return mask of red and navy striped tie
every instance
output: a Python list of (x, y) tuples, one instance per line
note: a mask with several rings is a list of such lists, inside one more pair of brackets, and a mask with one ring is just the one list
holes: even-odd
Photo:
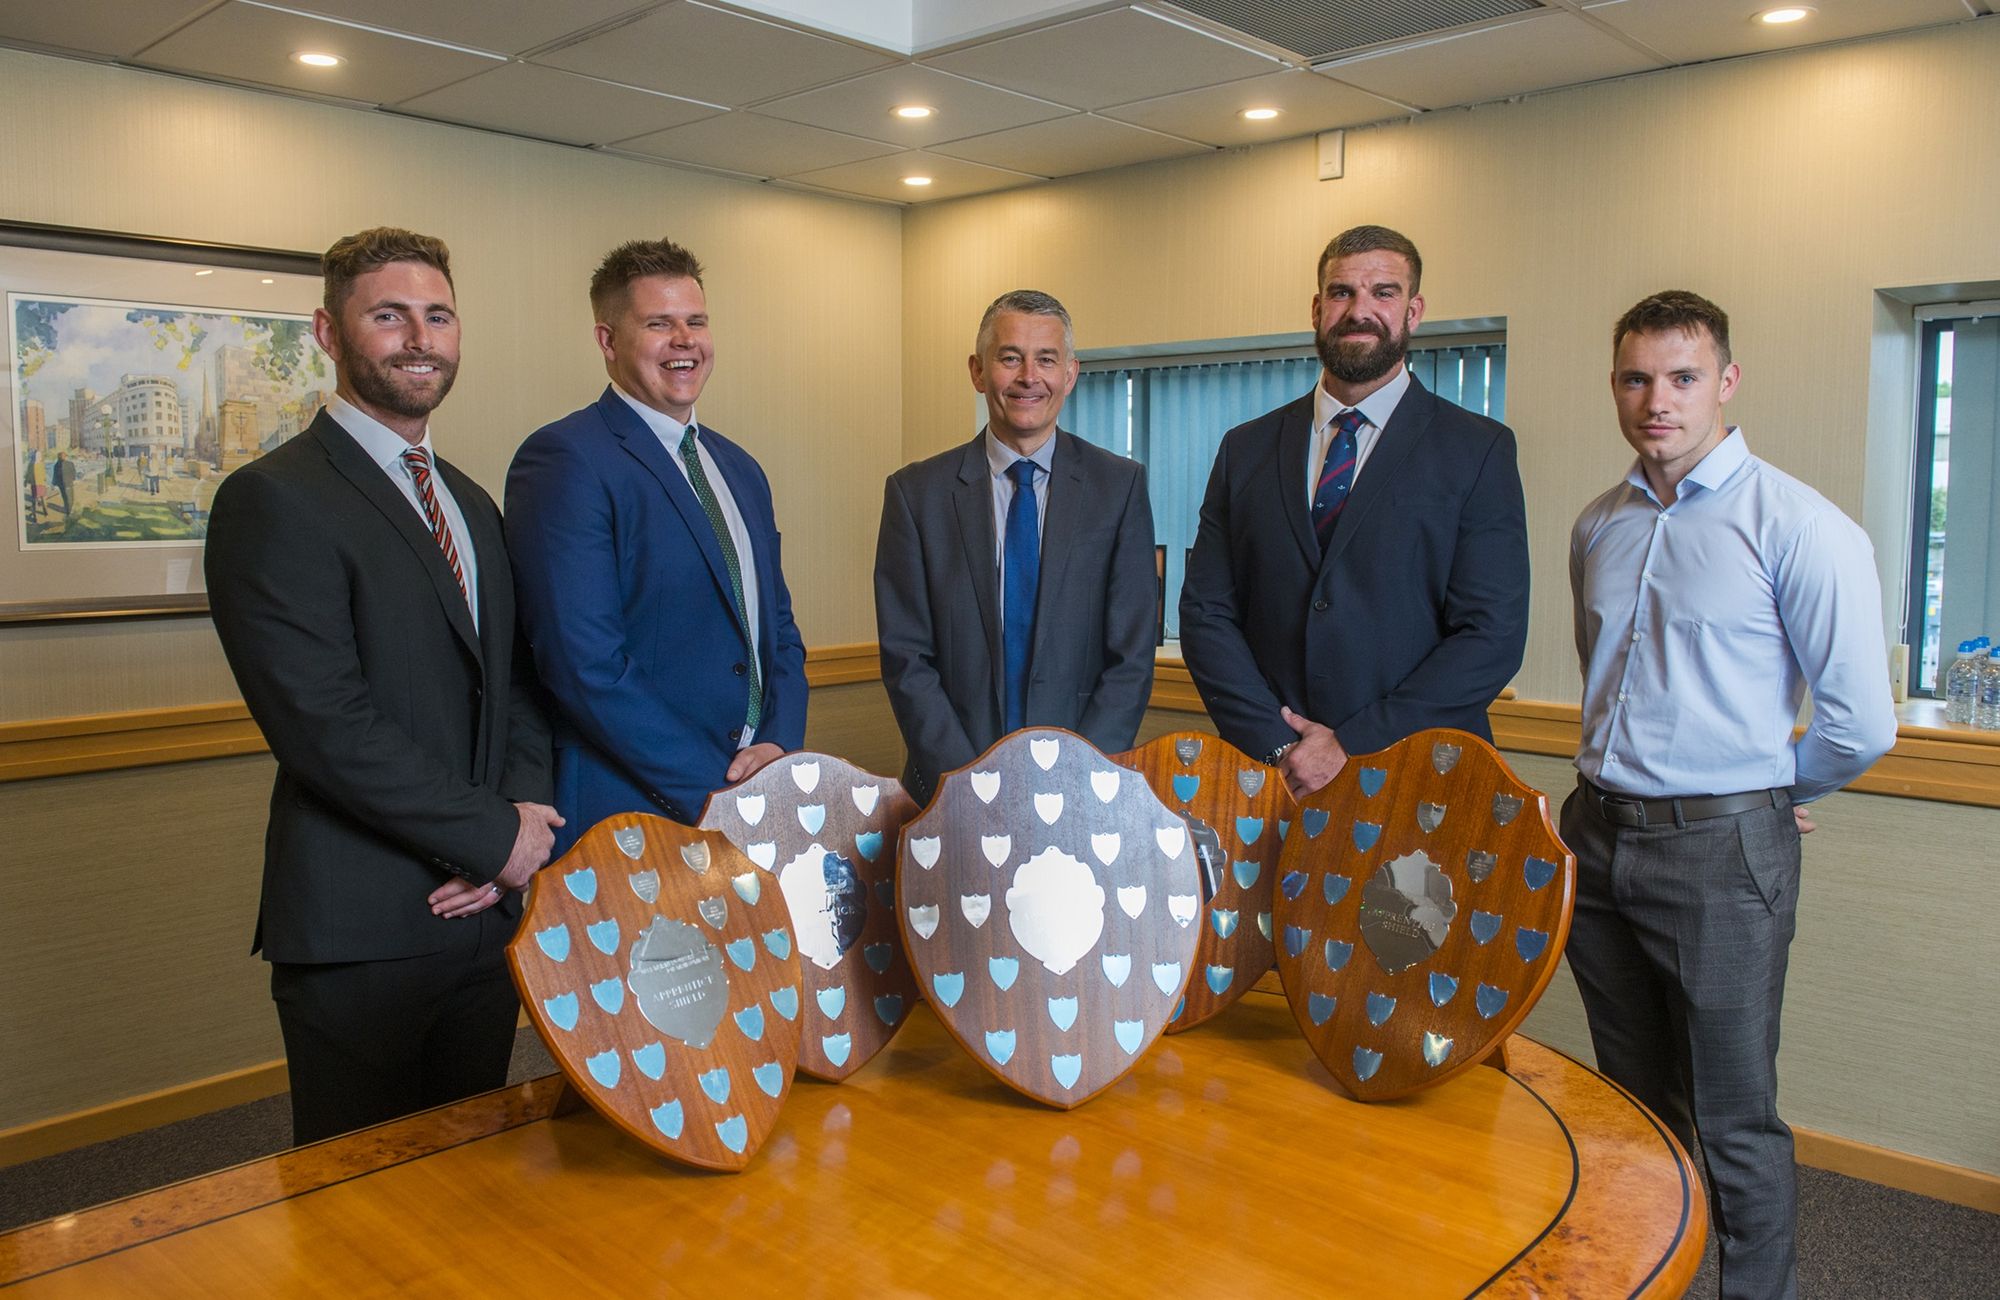
[(1329, 446), (1323, 469), (1319, 477), (1312, 504), (1311, 514), (1322, 553), (1326, 548), (1336, 521), (1346, 504), (1353, 481), (1358, 457), (1358, 431), (1367, 421), (1358, 409), (1350, 409), (1341, 413), (1336, 420), (1337, 431)]
[(425, 517), (463, 596), (470, 600), (456, 546), (447, 520), (437, 499), (432, 483), (431, 466), (427, 452), (422, 447), (413, 447), (402, 452), (402, 458), (412, 477)]

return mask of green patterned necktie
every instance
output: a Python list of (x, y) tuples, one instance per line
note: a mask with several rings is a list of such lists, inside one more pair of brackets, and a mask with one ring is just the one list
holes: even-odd
[[(740, 561), (719, 502), (708, 480), (696, 444), (697, 427), (690, 423), (679, 445), (679, 453), (694, 491), (707, 516), (721, 552), (730, 581), (732, 594), (740, 625), (747, 632), (749, 625), (744, 595)], [(754, 735), (762, 720), (761, 677), (755, 645), (748, 645), (746, 658), (749, 681), (749, 693), (746, 723), (748, 734)]]

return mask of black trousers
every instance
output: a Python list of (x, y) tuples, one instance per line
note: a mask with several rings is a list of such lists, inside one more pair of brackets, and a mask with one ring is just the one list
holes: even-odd
[(441, 952), (394, 960), (323, 964), (272, 963), (272, 991), (287, 1052), (295, 1144), (308, 1143), (499, 1087), (505, 1082), (520, 1007), (503, 951), (516, 923), (497, 906), (448, 926), (449, 943)]
[(1702, 1167), (1720, 1256), (1720, 1295), (1727, 1300), (1796, 1298), (1796, 1174), (1791, 1131), (1778, 1116), (1776, 1064), (1782, 999), (1800, 880), (1800, 843), (1789, 800), (1780, 796), (1777, 806), (1675, 826), (1622, 827), (1604, 820), (1578, 790), (1564, 804), (1560, 831), (1578, 860), (1577, 896), (1566, 954), (1584, 1001), (1599, 1069), (1635, 1094), (1669, 1129)]

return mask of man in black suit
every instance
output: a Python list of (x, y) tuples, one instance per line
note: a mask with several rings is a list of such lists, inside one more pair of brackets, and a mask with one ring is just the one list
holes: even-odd
[(1060, 431), (1056, 421), (1078, 375), (1070, 317), (1057, 299), (1035, 291), (1018, 289), (995, 300), (981, 321), (969, 368), (973, 386), (985, 397), (989, 424), (973, 441), (897, 471), (887, 482), (875, 567), (876, 612), (884, 683), (909, 753), (903, 781), (919, 804), (930, 799), (940, 773), (968, 763), (1005, 734), (1030, 725), (1069, 727), (1109, 753), (1130, 747), (1150, 696), (1157, 603), (1152, 520), (1143, 467)]
[(432, 454), (426, 419), (450, 389), (459, 359), (459, 327), (444, 244), (406, 231), (377, 228), (338, 241), (323, 257), (325, 305), (314, 313), (314, 337), (336, 364), (337, 395), (302, 434), (226, 478), (214, 500), (204, 564), (215, 625), (246, 702), (277, 758), (256, 943), (268, 962), (289, 1064), (295, 1142), (308, 1142), (504, 1084), (519, 1004), (503, 959), (526, 885), (552, 845), (548, 730), (532, 698), (532, 669), (516, 641), (513, 586), (498, 510), (478, 484)]
[(1383, 227), (1362, 225), (1338, 235), (1321, 254), (1311, 314), (1323, 372), (1314, 392), (1230, 431), (1212, 469), (1180, 600), (1182, 647), (1190, 673), (1222, 735), (1239, 748), (1279, 767), (1294, 796), (1302, 797), (1330, 783), (1351, 754), (1374, 752), (1426, 727), (1455, 727), (1491, 739), (1485, 710), (1520, 666), (1525, 645), (1529, 577), (1524, 505), (1511, 430), (1426, 392), (1403, 365), (1411, 333), (1422, 319), (1421, 258), (1409, 239)]

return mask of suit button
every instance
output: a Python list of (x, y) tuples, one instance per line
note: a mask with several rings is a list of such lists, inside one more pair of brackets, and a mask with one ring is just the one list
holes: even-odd
[(744, 663), (739, 662), (733, 665), (732, 670), (735, 675), (742, 676), (746, 674), (747, 668)]
[(1314, 602), (1313, 607), (1314, 611), (1325, 612), (1329, 607), (1329, 602), (1324, 599), (1319, 599)]

